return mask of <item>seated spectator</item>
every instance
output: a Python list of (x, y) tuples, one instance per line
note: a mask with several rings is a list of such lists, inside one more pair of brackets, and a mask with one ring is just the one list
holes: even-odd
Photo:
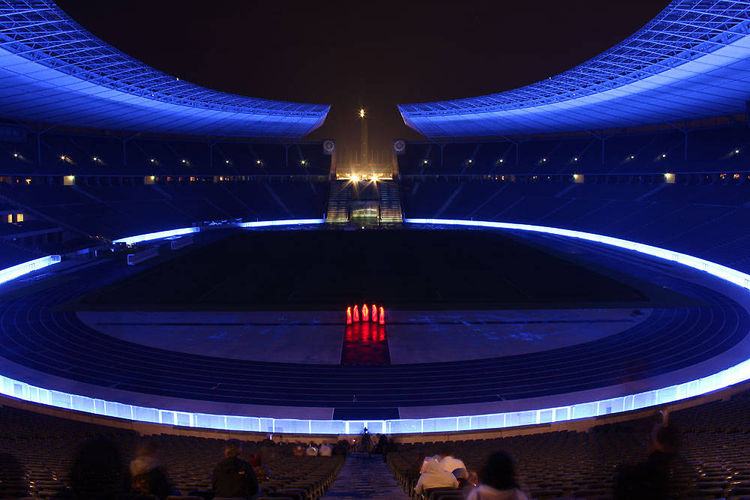
[(453, 457), (451, 450), (445, 450), (440, 453), (440, 463), (444, 470), (453, 474), (458, 480), (461, 485), (469, 476), (468, 469), (462, 460)]
[(422, 475), (427, 469), (428, 464), (433, 461), (439, 462), (441, 457), (439, 456), (441, 455), (434, 455), (432, 456), (428, 456), (424, 459), (419, 471)]
[(85, 443), (76, 454), (70, 473), (70, 488), (59, 493), (55, 498), (82, 500), (119, 499), (125, 497), (127, 488), (127, 472), (118, 449), (112, 442), (104, 438), (96, 438)]
[(515, 477), (515, 467), (512, 457), (503, 451), (499, 451), (492, 454), (488, 459), (484, 466), (479, 473), (480, 485), (472, 490), (468, 495), (467, 500), (528, 500), (527, 494), (520, 490)]
[(294, 447), (292, 451), (293, 456), (304, 456), (305, 452), (305, 448), (301, 445), (303, 444), (297, 443)]
[(425, 470), (420, 476), (415, 488), (416, 495), (424, 495), (427, 490), (438, 488), (458, 488), (458, 482), (456, 478), (452, 473), (446, 472), (440, 464), (438, 460), (430, 460), (427, 464)]
[(309, 446), (307, 447), (305, 451), (305, 455), (310, 456), (317, 456), (318, 454), (318, 450), (314, 443), (310, 442)]
[(236, 440), (231, 440), (227, 442), (225, 450), (225, 459), (218, 463), (214, 471), (212, 481), (215, 497), (224, 498), (231, 498), (254, 499), (258, 492), (258, 482), (252, 466), (247, 462), (240, 458), (242, 451), (242, 445), (240, 441)]
[(147, 440), (140, 445), (136, 452), (136, 457), (130, 462), (131, 488), (134, 493), (145, 495), (153, 495), (161, 500), (165, 500), (171, 493), (171, 489), (166, 471), (164, 467), (160, 462), (158, 458), (158, 444), (152, 440)]
[(689, 468), (678, 456), (680, 441), (679, 433), (674, 426), (658, 424), (653, 427), (649, 440), (649, 454), (646, 461), (635, 465), (627, 465), (618, 467), (615, 479), (614, 496), (616, 500), (634, 499), (638, 498), (644, 500), (670, 498), (675, 492), (670, 484), (670, 477), (674, 476), (677, 469), (689, 470)]
[(319, 452), (319, 456), (323, 456), (330, 457), (332, 454), (333, 449), (332, 448), (328, 443), (322, 443), (318, 451)]
[(21, 464), (14, 456), (4, 453), (0, 453), (0, 498), (24, 498), (28, 496), (28, 483), (26, 479), (26, 474), (24, 468)]
[(248, 462), (252, 466), (254, 471), (256, 475), (257, 480), (260, 482), (266, 481), (270, 479), (270, 471), (267, 467), (262, 464), (262, 459), (260, 454), (255, 453), (248, 456)]

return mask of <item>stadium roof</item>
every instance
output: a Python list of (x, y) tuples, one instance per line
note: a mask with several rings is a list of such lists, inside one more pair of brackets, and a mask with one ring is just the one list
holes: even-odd
[(655, 18), (635, 34), (611, 49), (572, 69), (545, 80), (513, 90), (479, 97), (437, 102), (398, 105), (405, 123), (429, 138), (491, 137), (604, 129), (662, 123), (745, 112), (750, 93), (750, 0), (674, 0)]
[(321, 125), (331, 107), (327, 105), (292, 103), (240, 96), (207, 89), (159, 71), (121, 52), (97, 38), (77, 24), (51, 0), (0, 0), (0, 117), (17, 120), (80, 127), (165, 134), (276, 138), (299, 138)]

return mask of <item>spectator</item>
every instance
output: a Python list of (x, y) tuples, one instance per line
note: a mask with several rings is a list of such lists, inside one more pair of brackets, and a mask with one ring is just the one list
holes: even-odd
[(491, 455), (479, 473), (480, 485), (469, 493), (467, 500), (528, 500), (527, 494), (520, 490), (515, 477), (515, 467), (512, 457), (503, 451), (498, 451)]
[(138, 447), (135, 458), (130, 462), (131, 488), (134, 493), (145, 495), (153, 495), (161, 500), (165, 500), (171, 493), (171, 489), (166, 471), (158, 458), (158, 444), (153, 440), (147, 440)]
[(426, 470), (420, 476), (415, 488), (416, 495), (423, 495), (428, 490), (435, 488), (458, 488), (458, 482), (454, 475), (444, 470), (438, 460), (430, 460), (426, 466)]
[(5, 453), (0, 453), (0, 498), (18, 498), (27, 497), (28, 491), (25, 469), (18, 460), (13, 456)]
[(615, 500), (636, 499), (650, 500), (655, 499), (670, 498), (673, 492), (670, 483), (670, 477), (674, 475), (675, 469), (682, 467), (689, 469), (678, 457), (680, 441), (679, 433), (674, 426), (658, 424), (653, 427), (649, 440), (649, 454), (646, 461), (635, 465), (619, 467), (616, 472), (614, 494)]
[(318, 449), (313, 442), (310, 442), (308, 447), (306, 448), (305, 453), (306, 456), (317, 456), (318, 454)]
[(294, 447), (292, 451), (293, 456), (304, 456), (305, 452), (305, 449), (301, 443), (297, 443)]
[(74, 459), (70, 474), (70, 488), (61, 492), (56, 497), (62, 499), (89, 500), (116, 499), (125, 497), (127, 486), (127, 473), (119, 451), (113, 443), (104, 438), (95, 438), (85, 443), (79, 450)]
[(255, 453), (248, 456), (248, 462), (252, 466), (254, 471), (256, 475), (256, 479), (260, 482), (266, 481), (270, 479), (270, 471), (267, 467), (262, 464), (262, 458), (260, 454)]
[(451, 473), (462, 483), (468, 479), (469, 475), (467, 468), (463, 461), (453, 457), (451, 450), (445, 450), (440, 453), (440, 464), (446, 471)]
[(333, 449), (332, 448), (328, 443), (322, 443), (319, 449), (319, 456), (331, 457)]
[(240, 458), (242, 451), (242, 445), (240, 441), (236, 440), (231, 440), (227, 442), (225, 450), (225, 459), (218, 463), (214, 471), (212, 483), (214, 491), (215, 497), (231, 498), (254, 499), (258, 491), (258, 482), (252, 466), (247, 462)]
[(386, 435), (382, 434), (378, 434), (376, 443), (375, 447), (373, 451), (374, 454), (385, 454), (387, 449), (388, 443), (388, 439)]
[(428, 456), (424, 459), (419, 471), (422, 475), (427, 469), (428, 464), (433, 461), (438, 462), (440, 461), (440, 455), (434, 455), (432, 456)]

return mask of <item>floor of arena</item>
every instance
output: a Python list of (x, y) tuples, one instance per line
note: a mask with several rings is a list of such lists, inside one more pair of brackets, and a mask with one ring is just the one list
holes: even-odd
[(377, 419), (479, 414), (523, 409), (527, 405), (550, 407), (632, 393), (691, 380), (748, 357), (749, 302), (740, 289), (698, 271), (623, 250), (553, 237), (513, 234), (531, 246), (582, 266), (639, 293), (639, 300), (548, 308), (533, 307), (496, 309), (428, 309), (388, 308), (383, 339), (373, 334), (365, 340), (385, 346), (386, 352), (364, 351), (362, 364), (347, 354), (347, 346), (358, 342), (347, 334), (343, 307), (337, 310), (245, 311), (180, 311), (75, 310), (81, 297), (134, 273), (117, 260), (78, 262), (3, 286), (0, 322), (6, 340), (0, 347), (2, 373), (43, 387), (152, 407), (212, 413), (297, 418)]

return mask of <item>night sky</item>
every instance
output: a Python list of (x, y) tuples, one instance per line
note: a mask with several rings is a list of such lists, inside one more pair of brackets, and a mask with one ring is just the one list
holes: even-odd
[(342, 153), (358, 148), (357, 110), (361, 105), (368, 109), (371, 149), (389, 152), (393, 137), (418, 139), (420, 135), (404, 126), (395, 104), (467, 97), (507, 90), (543, 79), (575, 66), (618, 43), (644, 25), (670, 2), (666, 0), (628, 0), (424, 1), (420, 0), (323, 2), (228, 0), (57, 0), (58, 5), (89, 31), (126, 53), (158, 69), (209, 88), (256, 97), (333, 104), (325, 125), (310, 135), (309, 139), (335, 138)]

